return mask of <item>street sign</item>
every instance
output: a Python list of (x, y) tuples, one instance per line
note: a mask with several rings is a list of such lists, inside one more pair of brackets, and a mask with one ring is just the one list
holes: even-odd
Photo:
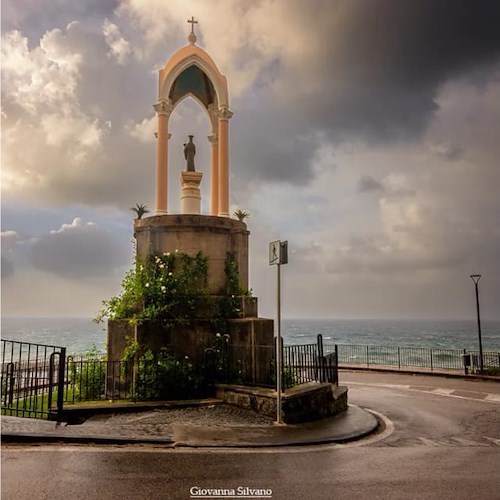
[(279, 264), (280, 256), (280, 240), (272, 242), (269, 245), (269, 265), (275, 265)]
[(287, 264), (288, 262), (288, 241), (282, 241), (284, 242), (280, 242), (280, 264)]
[(269, 265), (280, 265), (288, 263), (288, 241), (283, 242), (279, 241), (274, 241), (269, 244)]

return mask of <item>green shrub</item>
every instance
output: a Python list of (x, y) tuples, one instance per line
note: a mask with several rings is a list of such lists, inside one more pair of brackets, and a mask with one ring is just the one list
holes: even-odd
[(194, 257), (178, 252), (152, 255), (143, 261), (137, 261), (133, 269), (127, 272), (122, 282), (122, 291), (120, 295), (103, 302), (103, 308), (95, 318), (95, 322), (102, 322), (105, 318), (116, 319), (128, 319), (136, 321), (149, 320), (160, 320), (167, 323), (188, 323), (195, 316), (198, 309), (206, 304), (208, 295), (207, 286), (208, 260), (200, 252)]

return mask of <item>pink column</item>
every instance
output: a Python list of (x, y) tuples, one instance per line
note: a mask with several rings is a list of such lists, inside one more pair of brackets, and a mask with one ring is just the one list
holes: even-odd
[(218, 115), (219, 159), (219, 194), (218, 215), (229, 217), (229, 136), (228, 138), (229, 130), (228, 121), (233, 113), (226, 108), (220, 108)]
[(211, 179), (210, 202), (210, 214), (217, 216), (219, 212), (218, 208), (219, 206), (219, 176), (218, 153), (218, 143), (217, 136), (215, 133), (208, 136), (208, 138), (211, 144)]
[(168, 191), (168, 143), (169, 135), (167, 131), (168, 123), (168, 117), (171, 111), (171, 106), (165, 101), (160, 101), (153, 107), (157, 113), (158, 119), (157, 146), (156, 173), (156, 214), (164, 214), (168, 213), (167, 195)]

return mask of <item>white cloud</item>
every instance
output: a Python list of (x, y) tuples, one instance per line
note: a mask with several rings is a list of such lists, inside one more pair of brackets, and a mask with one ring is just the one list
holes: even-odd
[(71, 22), (65, 30), (55, 29), (46, 32), (34, 48), (30, 49), (27, 37), (15, 30), (2, 35), (3, 68), (2, 75), (5, 113), (6, 117), (3, 121), (3, 178), (2, 189), (6, 192), (21, 193), (26, 196), (29, 192), (50, 195), (50, 189), (59, 181), (68, 177), (68, 168), (85, 163), (102, 145), (103, 136), (111, 126), (92, 116), (90, 108), (83, 110), (78, 94), (85, 85), (80, 76), (88, 47), (79, 22)]
[(15, 231), (10, 230), (6, 231), (1, 231), (1, 241), (2, 251), (8, 251), (14, 248), (15, 246), (21, 239), (20, 235)]
[(109, 19), (105, 19), (102, 28), (105, 40), (109, 48), (109, 53), (110, 57), (115, 57), (119, 65), (124, 65), (127, 61), (132, 52), (129, 42), (123, 38), (117, 25), (109, 21)]
[(90, 221), (85, 223), (78, 217), (73, 219), (72, 223), (70, 224), (63, 223), (59, 229), (50, 231), (51, 234), (61, 234), (65, 232), (72, 231), (85, 232), (85, 228), (90, 228), (95, 226), (95, 223)]
[(78, 24), (72, 23), (66, 28), (67, 36), (59, 29), (54, 29), (46, 33), (41, 39), (39, 45), (31, 51), (28, 46), (28, 38), (24, 36), (18, 31), (11, 31), (2, 36), (2, 78), (4, 90), (15, 103), (32, 115), (45, 106), (58, 107), (65, 105), (72, 105), (71, 99), (75, 98), (75, 92), (80, 76), (79, 70), (82, 60), (82, 54), (69, 49), (67, 42), (71, 32), (78, 29)]
[(153, 116), (149, 118), (146, 118), (139, 123), (131, 124), (127, 124), (125, 128), (128, 134), (132, 137), (143, 143), (155, 143), (155, 135), (154, 135), (157, 130), (157, 116)]

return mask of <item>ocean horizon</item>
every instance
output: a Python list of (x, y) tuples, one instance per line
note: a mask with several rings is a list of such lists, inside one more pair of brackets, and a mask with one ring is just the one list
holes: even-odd
[[(478, 350), (477, 322), (473, 319), (463, 320), (383, 319), (322, 319), (284, 318), (282, 322), (282, 334), (285, 345), (307, 344), (316, 342), (318, 333), (322, 335), (325, 344), (343, 344), (422, 347), (448, 349), (459, 349)], [(2, 339), (67, 347), (67, 353), (83, 354), (94, 348), (104, 352), (107, 334), (106, 323), (95, 324), (91, 318), (79, 317), (1, 317), (2, 333)], [(500, 352), (500, 320), (481, 320), (483, 351)]]

